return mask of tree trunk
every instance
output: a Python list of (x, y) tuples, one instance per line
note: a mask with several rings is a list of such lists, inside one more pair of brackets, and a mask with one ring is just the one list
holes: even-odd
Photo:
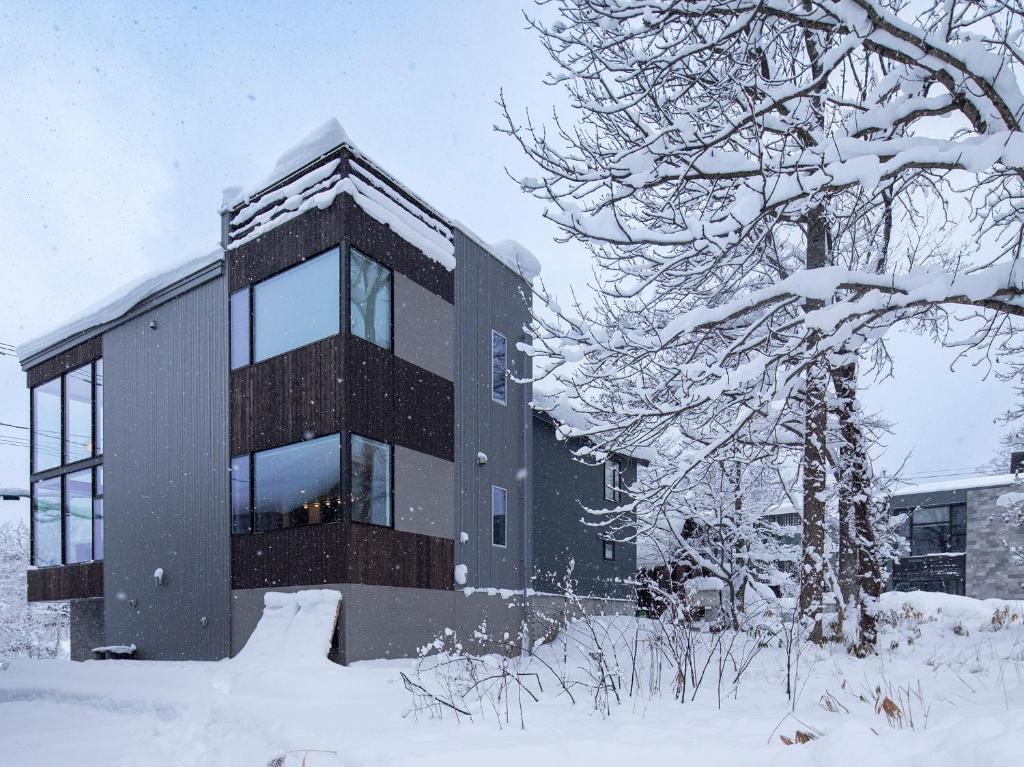
[[(810, 640), (818, 644), (825, 642), (822, 623), (822, 602), (826, 554), (825, 539), (825, 500), (827, 465), (826, 460), (826, 437), (828, 410), (828, 366), (823, 356), (816, 353), (808, 365), (805, 377), (805, 415), (802, 466), (803, 492), (803, 529), (799, 605), (801, 618), (810, 626)], [(811, 269), (824, 267), (828, 264), (827, 225), (822, 206), (818, 206), (809, 213), (806, 220), (806, 268)], [(808, 348), (816, 349), (821, 337), (817, 331), (811, 331), (808, 338)], [(810, 311), (823, 305), (820, 300), (807, 300), (805, 310)]]
[(838, 419), (841, 440), (838, 471), (838, 503), (839, 537), (838, 579), (845, 615), (851, 614), (856, 608), (858, 597), (859, 573), (859, 550), (855, 528), (855, 507), (866, 486), (865, 465), (860, 458), (862, 438), (856, 419), (856, 399), (857, 373), (856, 362), (852, 357), (839, 365), (834, 365), (831, 372), (836, 395), (835, 411)]

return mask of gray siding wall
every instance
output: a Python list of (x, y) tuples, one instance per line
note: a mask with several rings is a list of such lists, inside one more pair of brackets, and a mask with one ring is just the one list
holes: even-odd
[[(141, 659), (215, 659), (227, 656), (230, 647), (227, 405), (228, 370), (226, 288), (221, 276), (106, 332), (103, 342), (105, 385), (105, 560), (104, 564), (105, 636), (107, 644), (136, 644)], [(164, 570), (164, 585), (156, 585), (153, 574), (158, 567)]]
[[(529, 319), (530, 296), (525, 282), (459, 230), (455, 231), (456, 278), (455, 291), (456, 330), (455, 431), (456, 529), (455, 563), (468, 566), (468, 586), (521, 589), (524, 533), (523, 504), (529, 489), (524, 481), (526, 467), (530, 467), (530, 433), (532, 417), (525, 417), (526, 440), (524, 445), (524, 405), (531, 397), (530, 387), (508, 382), (508, 404), (504, 405), (491, 401), (491, 329), (496, 330), (507, 337), (509, 364), (515, 376), (530, 375), (529, 359), (516, 349)], [(491, 525), (491, 485), (503, 486), (508, 492), (508, 546), (503, 548), (492, 546)], [(477, 453), (485, 453), (488, 463), (478, 465)], [(460, 532), (468, 534), (468, 543), (460, 542)], [(530, 533), (528, 518), (525, 530)]]
[(395, 528), (402, 531), (417, 533), (438, 537), (454, 538), (455, 511), (454, 488), (454, 463), (400, 446), (395, 446), (394, 488), (394, 512)]
[(1018, 552), (1024, 551), (1024, 529), (1007, 524), (1003, 516), (1005, 509), (998, 505), (998, 498), (1005, 493), (1017, 491), (1013, 486), (987, 488), (967, 490), (966, 573), (966, 596), (976, 598), (1024, 599), (1024, 563), (1010, 552), (1010, 547), (1015, 547)]
[(442, 298), (395, 271), (394, 276), (394, 342), (396, 355), (449, 380), (454, 380), (454, 307)]
[[(533, 515), (535, 590), (556, 593), (567, 572), (570, 560), (575, 561), (573, 576), (578, 594), (606, 597), (628, 598), (632, 597), (632, 587), (622, 582), (633, 578), (636, 570), (636, 546), (630, 543), (617, 542), (615, 561), (604, 561), (601, 528), (587, 527), (582, 520), (595, 521), (583, 508), (598, 509), (613, 506), (604, 497), (604, 465), (588, 465), (574, 459), (571, 445), (557, 439), (554, 425), (536, 418), (533, 427), (534, 462)], [(636, 480), (636, 462), (626, 461), (623, 477), (626, 486)]]

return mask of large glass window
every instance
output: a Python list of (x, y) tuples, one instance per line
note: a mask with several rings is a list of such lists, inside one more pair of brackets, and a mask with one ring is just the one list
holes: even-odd
[(66, 513), (65, 546), (65, 564), (90, 561), (93, 557), (92, 545), (93, 539), (93, 506), (92, 473), (91, 469), (66, 475), (65, 498)]
[(338, 333), (340, 312), (340, 287), (339, 250), (335, 248), (253, 286), (253, 345), (254, 361), (259, 361)]
[(350, 329), (352, 334), (369, 341), (389, 351), (392, 346), (392, 276), (389, 270), (353, 248), (350, 253)]
[(966, 518), (965, 509), (962, 505), (954, 506), (929, 507), (916, 509), (912, 512), (909, 534), (911, 546), (911, 555), (921, 555), (964, 552), (966, 541)]
[(103, 523), (104, 519), (103, 504), (103, 466), (99, 465), (94, 468), (93, 499), (93, 559), (102, 561), (104, 554), (104, 528)]
[(92, 457), (93, 451), (92, 365), (90, 364), (66, 373), (64, 387), (64, 437), (65, 463), (72, 463)]
[(96, 455), (101, 455), (103, 451), (103, 360), (99, 359), (94, 363), (93, 382), (94, 389), (95, 421), (95, 451)]
[(34, 550), (33, 559), (35, 565), (41, 567), (61, 564), (61, 476), (33, 483), (33, 506), (32, 513)]
[(492, 535), (492, 545), (503, 547), (507, 545), (507, 492), (505, 488), (492, 485), (491, 493)]
[(250, 364), (250, 291), (248, 287), (231, 294), (230, 299), (230, 364), (232, 370)]
[(254, 455), (254, 514), (256, 532), (339, 520), (341, 501), (340, 476), (340, 435), (334, 434), (329, 436), (259, 452)]
[(503, 404), (507, 404), (507, 338), (502, 334), (492, 330), (491, 335), (491, 392), (493, 401)]
[(389, 445), (355, 435), (351, 435), (351, 516), (353, 520), (384, 526), (392, 526), (391, 474), (391, 449)]
[(230, 472), (231, 492), (231, 527), (232, 533), (251, 533), (251, 511), (250, 502), (251, 494), (250, 471), (250, 459), (248, 455), (241, 455), (232, 459)]
[(32, 409), (33, 415), (32, 433), (34, 446), (33, 455), (33, 471), (38, 472), (59, 466), (61, 462), (62, 431), (61, 422), (61, 379), (57, 378), (35, 387), (32, 392), (33, 405)]

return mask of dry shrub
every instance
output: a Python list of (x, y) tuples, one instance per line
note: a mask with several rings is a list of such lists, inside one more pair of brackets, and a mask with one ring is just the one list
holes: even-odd
[(780, 739), (784, 745), (804, 744), (809, 742), (818, 738), (818, 735), (813, 733), (800, 730), (796, 730), (794, 736), (791, 738), (784, 735), (780, 735)]

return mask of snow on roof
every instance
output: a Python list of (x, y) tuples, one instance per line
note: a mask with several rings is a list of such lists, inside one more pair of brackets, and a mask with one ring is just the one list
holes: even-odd
[(27, 498), (29, 495), (28, 489), (11, 487), (0, 487), (0, 498), (23, 497)]
[(47, 332), (23, 343), (17, 347), (18, 356), (22, 362), (56, 344), (80, 333), (118, 319), (149, 297), (221, 260), (222, 252), (218, 249), (199, 256), (192, 256), (168, 268), (152, 272), (108, 295), (85, 309), (76, 316)]
[(1018, 483), (1018, 477), (1013, 474), (1004, 474), (947, 480), (920, 484), (912, 484), (901, 488), (893, 494), (894, 498), (901, 496), (959, 490), (1009, 486)]
[[(541, 273), (541, 263), (529, 250), (513, 239), (487, 244), (467, 227), (439, 212), (356, 147), (338, 120), (331, 118), (279, 157), (271, 173), (259, 182), (248, 187), (230, 187), (224, 190), (222, 213), (243, 205), (233, 216), (232, 223), (245, 233), (229, 247), (236, 247), (297, 216), (313, 207), (327, 208), (341, 192), (348, 193), (367, 214), (391, 228), (436, 261), (450, 270), (455, 268), (454, 247), (448, 226), (458, 228), (508, 268), (530, 282)], [(340, 146), (346, 146), (361, 163), (353, 161), (352, 169), (363, 174), (370, 184), (353, 175), (341, 178), (337, 162), (328, 168), (314, 169), (276, 191), (260, 194)], [(387, 186), (376, 182), (374, 168), (387, 177)], [(257, 214), (271, 204), (273, 208)]]

